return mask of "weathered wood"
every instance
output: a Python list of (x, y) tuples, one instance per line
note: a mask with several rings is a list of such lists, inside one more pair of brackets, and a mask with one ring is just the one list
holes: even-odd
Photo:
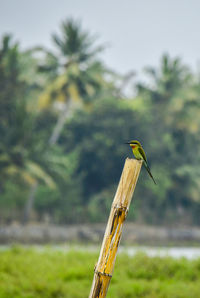
[(89, 298), (101, 298), (106, 297), (106, 295), (112, 275), (113, 271), (118, 248), (120, 242), (122, 231), (123, 222), (126, 218), (129, 208), (133, 193), (135, 188), (142, 164), (142, 161), (127, 158), (124, 167), (117, 190), (112, 205), (111, 210), (106, 229), (100, 253), (98, 261), (94, 271), (94, 277)]

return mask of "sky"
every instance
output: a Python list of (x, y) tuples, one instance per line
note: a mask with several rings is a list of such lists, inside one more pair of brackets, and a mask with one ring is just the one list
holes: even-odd
[(162, 54), (167, 52), (173, 57), (180, 56), (184, 62), (196, 70), (200, 60), (200, 0), (194, 0), (114, 0), (46, 0), (0, 0), (0, 37), (5, 33), (13, 33), (14, 38), (20, 42), (22, 48), (26, 48), (38, 45), (42, 45), (48, 48), (52, 48), (51, 33), (55, 32), (59, 32), (59, 27), (62, 21), (68, 17), (72, 17), (82, 21), (83, 28), (99, 36), (99, 43), (105, 43), (108, 47), (101, 57), (109, 67), (123, 74), (133, 70), (139, 75), (145, 66), (158, 66)]

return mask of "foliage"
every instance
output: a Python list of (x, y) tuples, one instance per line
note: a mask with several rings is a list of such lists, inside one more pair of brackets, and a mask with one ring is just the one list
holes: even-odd
[[(24, 249), (16, 247), (0, 253), (0, 298), (19, 297), (49, 297), (71, 297), (88, 297), (93, 277), (93, 268), (98, 256), (94, 253), (69, 251), (70, 252), (57, 252), (50, 249), (40, 252), (30, 249)], [(139, 252), (136, 256), (132, 257), (125, 255), (119, 255), (116, 262), (115, 269), (108, 292), (108, 297), (146, 297), (150, 298), (157, 297), (179, 297), (188, 298), (199, 297), (200, 269), (200, 260), (173, 259), (169, 257), (162, 258), (158, 257), (151, 258)]]
[(143, 168), (135, 193), (134, 210), (129, 213), (129, 220), (152, 224), (200, 224), (199, 212), (200, 208), (200, 172), (199, 168), (200, 156), (199, 148), (200, 144), (200, 103), (199, 99), (200, 85), (199, 76), (191, 71), (179, 58), (173, 58), (166, 54), (163, 55), (158, 68), (147, 67), (148, 83), (137, 82), (136, 93), (128, 98), (123, 98), (123, 91), (119, 82), (120, 76), (104, 65), (99, 56), (105, 46), (96, 45), (96, 39), (88, 31), (84, 30), (80, 22), (69, 18), (62, 23), (60, 32), (52, 35), (54, 50), (48, 51), (40, 46), (22, 52), (19, 43), (13, 41), (12, 36), (3, 35), (0, 48), (0, 148), (0, 215), (2, 223), (20, 219), (30, 196), (29, 188), (38, 185), (33, 202), (36, 219), (43, 220), (47, 214), (52, 222), (61, 223), (68, 223), (89, 221), (96, 222), (106, 220), (112, 199), (120, 177), (125, 158), (132, 155), (131, 149), (123, 143), (131, 139), (139, 139), (144, 147), (158, 186), (154, 186)]
[(101, 46), (94, 46), (96, 39), (87, 32), (82, 29), (81, 23), (72, 19), (69, 19), (61, 24), (61, 35), (53, 34), (52, 37), (53, 42), (57, 50), (54, 54), (44, 50), (46, 54), (43, 65), (38, 66), (40, 71), (46, 73), (51, 73), (51, 78), (39, 99), (39, 105), (41, 109), (48, 108), (53, 104), (58, 103), (66, 104), (70, 102), (72, 107), (90, 103), (94, 99), (99, 98), (102, 92), (105, 94), (106, 90), (113, 91), (112, 83), (105, 79), (106, 74), (111, 73), (98, 58), (98, 53), (102, 51), (105, 47)]
[(66, 126), (60, 139), (60, 144), (65, 147), (66, 153), (77, 150), (79, 153), (79, 162), (76, 174), (83, 176), (84, 194), (88, 196), (89, 195), (97, 192), (117, 182), (119, 179), (122, 168), (128, 149), (124, 143), (129, 137), (131, 133), (136, 134), (135, 122), (129, 120), (132, 119), (137, 119), (137, 115), (134, 111), (130, 109), (129, 104), (123, 100), (107, 99), (95, 104), (94, 103), (92, 110), (84, 112), (85, 111), (78, 111)]

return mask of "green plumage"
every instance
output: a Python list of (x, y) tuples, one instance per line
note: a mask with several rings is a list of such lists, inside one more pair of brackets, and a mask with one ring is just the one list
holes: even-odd
[(155, 184), (156, 184), (155, 180), (148, 165), (146, 155), (142, 146), (139, 141), (135, 140), (133, 140), (127, 143), (127, 145), (128, 143), (131, 147), (134, 155), (136, 159), (141, 160), (143, 160), (143, 163), (148, 173), (152, 179)]

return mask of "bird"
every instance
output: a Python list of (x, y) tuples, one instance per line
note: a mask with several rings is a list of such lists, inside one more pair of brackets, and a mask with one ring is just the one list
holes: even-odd
[(140, 142), (136, 140), (132, 140), (124, 144), (129, 144), (132, 149), (134, 155), (137, 160), (142, 160), (145, 167), (148, 173), (152, 179), (155, 184), (156, 184), (156, 182), (151, 172), (149, 165), (148, 166), (146, 155), (142, 146)]

